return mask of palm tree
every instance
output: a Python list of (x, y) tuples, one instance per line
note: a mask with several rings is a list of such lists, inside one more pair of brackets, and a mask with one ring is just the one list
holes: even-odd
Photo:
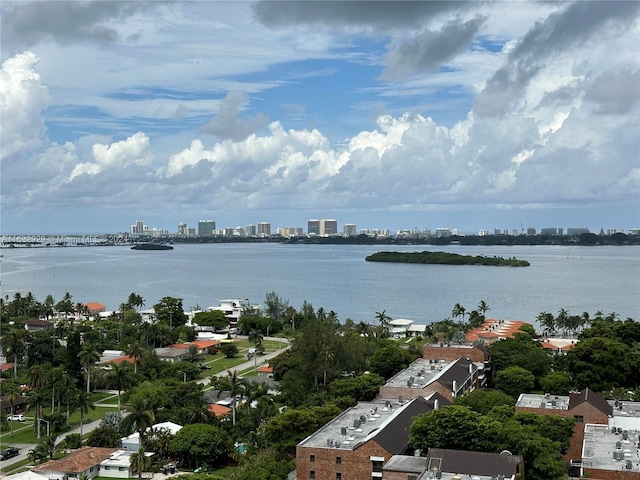
[(152, 426), (155, 420), (155, 415), (149, 404), (148, 400), (137, 397), (132, 401), (125, 404), (123, 408), (129, 413), (122, 419), (122, 427), (126, 432), (130, 432), (135, 429), (139, 435), (140, 447), (144, 449), (144, 437), (146, 429)]
[[(7, 379), (3, 384), (3, 392), (5, 397), (9, 402), (12, 414), (15, 414), (15, 404), (20, 396), (20, 389), (18, 385), (15, 380), (11, 380)], [(10, 436), (13, 436), (13, 421), (10, 422)]]
[(241, 378), (239, 375), (237, 370), (228, 371), (228, 377), (218, 378), (219, 394), (220, 395), (222, 391), (228, 391), (232, 399), (232, 423), (235, 427), (236, 421), (236, 398), (238, 394), (242, 394), (244, 390), (244, 386)]
[(151, 461), (150, 457), (146, 456), (143, 448), (141, 447), (138, 451), (132, 454), (130, 458), (130, 462), (129, 473), (132, 474), (137, 473), (138, 480), (141, 480), (143, 472), (147, 470), (151, 465)]
[(184, 361), (192, 363), (196, 363), (203, 359), (198, 350), (198, 349), (197, 345), (190, 345), (187, 350), (187, 352), (184, 358)]
[(61, 367), (54, 367), (49, 370), (47, 378), (47, 384), (51, 391), (51, 414), (54, 414), (55, 402), (57, 400), (56, 393), (60, 396), (60, 392), (64, 381), (64, 373)]
[(466, 309), (459, 303), (456, 303), (453, 308), (452, 313), (452, 317), (457, 318), (461, 316), (462, 316), (462, 321), (464, 324), (464, 318), (466, 313)]
[(134, 373), (137, 373), (137, 369), (138, 359), (142, 356), (145, 351), (143, 347), (140, 342), (134, 341), (126, 346), (125, 351), (126, 354), (134, 358)]
[(256, 330), (257, 329), (253, 329), (249, 332), (248, 337), (248, 341), (254, 344), (257, 349), (262, 344), (263, 336), (260, 331)]
[(70, 413), (74, 403), (75, 399), (78, 392), (78, 389), (73, 378), (68, 375), (64, 375), (60, 387), (61, 394), (60, 398), (62, 402), (66, 405), (66, 425), (68, 428), (69, 424)]
[(93, 402), (90, 398), (88, 393), (78, 389), (75, 396), (75, 400), (72, 405), (79, 410), (80, 414), (80, 435), (82, 438), (83, 432), (84, 415), (88, 413), (89, 409), (95, 409), (95, 406)]
[(34, 407), (35, 421), (36, 422), (37, 436), (38, 440), (41, 436), (40, 429), (40, 420), (43, 416), (43, 406), (48, 400), (47, 393), (43, 390), (39, 389), (35, 389), (30, 391), (29, 398), (29, 405)]
[(100, 354), (89, 344), (85, 344), (79, 354), (80, 362), (86, 370), (87, 377), (86, 378), (86, 393), (89, 394), (90, 392), (90, 375), (91, 369), (100, 358)]
[(45, 387), (47, 383), (48, 377), (48, 372), (51, 368), (51, 366), (47, 364), (39, 364), (31, 367), (28, 372), (27, 377), (27, 381), (29, 386), (33, 389), (41, 389)]
[(138, 310), (145, 304), (143, 297), (137, 294), (132, 292), (129, 296), (127, 302), (128, 305)]
[(558, 313), (555, 320), (556, 324), (560, 329), (561, 327), (564, 331), (565, 336), (566, 336), (569, 326), (568, 327), (569, 315), (569, 311), (563, 308), (561, 308)]
[(477, 308), (478, 311), (482, 313), (480, 314), (484, 317), (486, 316), (486, 312), (490, 310), (490, 308), (484, 300), (481, 300)]
[(556, 332), (556, 321), (552, 314), (544, 311), (539, 313), (536, 319), (540, 326), (544, 334), (547, 335), (552, 334)]
[(44, 312), (44, 313), (48, 321), (51, 316), (53, 316), (53, 308), (55, 304), (55, 301), (53, 297), (49, 294), (45, 299), (44, 304), (43, 302)]
[(382, 310), (381, 312), (376, 312), (376, 318), (379, 322), (381, 327), (382, 334), (382, 338), (388, 336), (388, 328), (389, 322), (392, 318), (386, 314), (386, 310)]
[(116, 386), (118, 393), (118, 411), (121, 411), (121, 392), (129, 388), (133, 384), (130, 374), (130, 368), (127, 363), (124, 362), (119, 364), (115, 363), (110, 363), (111, 370), (108, 372), (107, 377), (111, 384)]
[(26, 335), (25, 330), (14, 328), (4, 335), (2, 339), (3, 348), (7, 355), (13, 357), (14, 380), (17, 377), (17, 368), (19, 359), (24, 353), (26, 349)]

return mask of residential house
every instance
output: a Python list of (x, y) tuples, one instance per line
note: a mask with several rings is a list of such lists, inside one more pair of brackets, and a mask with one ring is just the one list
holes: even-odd
[(42, 331), (50, 330), (54, 328), (54, 323), (50, 321), (42, 319), (37, 319), (33, 318), (29, 319), (18, 320), (18, 322), (24, 325), (25, 329), (29, 331), (29, 332)]
[(98, 315), (106, 311), (106, 306), (98, 302), (89, 302), (84, 304), (84, 306), (88, 308), (87, 309), (89, 315)]
[(79, 479), (83, 477), (90, 480), (100, 475), (100, 463), (105, 460), (111, 457), (118, 449), (113, 448), (91, 447), (83, 447), (72, 452), (64, 458), (57, 460), (52, 460), (33, 467), (31, 470), (44, 476), (51, 480), (56, 480)]

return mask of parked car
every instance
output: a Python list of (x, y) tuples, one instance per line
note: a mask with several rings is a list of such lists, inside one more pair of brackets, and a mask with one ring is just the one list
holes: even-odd
[(25, 418), (23, 414), (13, 414), (15, 415), (10, 415), (7, 417), (7, 421), (13, 421), (24, 422), (25, 420)]
[(14, 457), (18, 455), (19, 454), (19, 450), (17, 448), (13, 447), (9, 447), (0, 451), (0, 460), (6, 460)]
[(210, 365), (204, 364), (202, 364), (198, 367), (202, 370), (210, 370), (212, 367)]

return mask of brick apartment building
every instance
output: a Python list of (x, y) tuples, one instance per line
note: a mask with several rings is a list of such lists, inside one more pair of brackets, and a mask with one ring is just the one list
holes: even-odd
[(483, 362), (487, 364), (490, 358), (488, 349), (482, 344), (471, 345), (467, 344), (457, 345), (459, 344), (451, 344), (441, 343), (439, 344), (427, 344), (422, 347), (422, 357), (426, 359), (434, 359), (450, 361), (454, 361), (460, 358), (465, 358), (475, 362)]
[(397, 398), (401, 397), (408, 400), (420, 396), (427, 397), (436, 391), (451, 401), (455, 398), (484, 385), (486, 381), (484, 373), (484, 362), (474, 362), (466, 358), (459, 358), (453, 361), (433, 359), (419, 359), (387, 381), (380, 389), (380, 396), (384, 398)]
[(296, 451), (296, 479), (301, 480), (357, 480), (382, 478), (382, 469), (393, 455), (404, 453), (408, 447), (409, 437), (409, 427), (414, 416), (426, 413), (434, 409), (452, 403), (437, 392), (426, 399), (420, 396), (411, 400), (400, 402), (397, 398), (392, 400), (379, 398), (371, 402), (360, 402), (355, 406), (348, 409), (314, 433), (298, 444)]
[(584, 435), (584, 425), (587, 423), (607, 425), (613, 413), (613, 407), (598, 394), (587, 388), (580, 392), (572, 393), (568, 396), (521, 394), (516, 403), (515, 410), (532, 412), (540, 415), (549, 414), (574, 418), (576, 422), (574, 426), (569, 452), (564, 457), (569, 461), (574, 461), (581, 458)]

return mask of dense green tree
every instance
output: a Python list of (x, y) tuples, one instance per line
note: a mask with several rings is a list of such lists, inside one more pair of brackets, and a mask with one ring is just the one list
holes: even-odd
[(167, 297), (163, 297), (158, 303), (153, 306), (157, 320), (162, 323), (169, 326), (170, 330), (180, 325), (184, 325), (188, 319), (188, 318), (183, 309), (183, 302), (181, 298)]
[(174, 454), (181, 458), (185, 465), (192, 467), (204, 465), (212, 467), (221, 465), (231, 453), (233, 449), (233, 442), (227, 433), (221, 428), (205, 424), (192, 424), (185, 426), (177, 432), (172, 441), (171, 450)]
[(193, 322), (200, 326), (204, 326), (213, 327), (215, 331), (223, 329), (228, 327), (229, 321), (226, 317), (223, 311), (219, 310), (209, 310), (211, 311), (199, 312), (195, 313)]
[(335, 380), (329, 384), (329, 392), (332, 397), (343, 397), (347, 396), (352, 398), (357, 401), (371, 401), (377, 396), (380, 386), (385, 383), (384, 377), (374, 374), (365, 374), (355, 377), (346, 377)]
[(236, 356), (239, 352), (239, 350), (237, 346), (233, 343), (224, 343), (220, 348), (220, 352), (227, 358), (232, 358)]
[(408, 352), (400, 347), (396, 342), (387, 342), (381, 344), (374, 352), (370, 360), (370, 368), (371, 372), (375, 373), (386, 379), (388, 379), (409, 365), (414, 360)]
[(285, 412), (269, 419), (259, 431), (259, 436), (260, 440), (265, 446), (273, 448), (278, 451), (281, 455), (287, 455), (294, 456), (296, 445), (302, 440), (339, 414), (342, 410), (332, 403), (328, 403), (322, 406), (296, 409), (292, 408), (285, 410)]
[(289, 306), (289, 302), (278, 295), (272, 291), (266, 294), (265, 299), (265, 313), (267, 317), (278, 320), (281, 320), (285, 318), (285, 313)]
[(551, 357), (542, 347), (539, 342), (536, 342), (529, 334), (522, 332), (516, 332), (512, 338), (503, 339), (493, 343), (489, 348), (491, 356), (492, 368), (496, 373), (510, 366), (518, 366), (528, 370), (534, 374), (535, 378), (539, 379), (551, 371)]
[(535, 377), (530, 371), (518, 366), (511, 366), (497, 372), (495, 378), (495, 387), (512, 397), (517, 398), (521, 393), (532, 392), (535, 385)]
[(555, 371), (548, 374), (540, 379), (540, 388), (546, 393), (557, 395), (564, 395), (571, 390), (572, 382), (571, 376), (567, 372), (559, 371)]
[(20, 361), (26, 352), (27, 341), (26, 339), (27, 335), (26, 330), (15, 327), (7, 331), (3, 332), (2, 343), (5, 354), (9, 357), (13, 359), (13, 364), (14, 378), (17, 378), (17, 369)]
[(120, 446), (121, 440), (121, 436), (117, 429), (109, 425), (104, 425), (92, 430), (87, 437), (86, 444), (93, 447), (99, 447), (116, 448)]
[(474, 411), (482, 414), (486, 414), (494, 408), (501, 406), (506, 406), (513, 407), (515, 404), (515, 399), (511, 396), (499, 390), (485, 389), (477, 389), (455, 399), (455, 404), (465, 406)]
[(630, 387), (637, 387), (639, 381), (638, 371), (640, 371), (640, 358), (630, 354), (633, 350), (623, 343), (606, 337), (594, 337), (582, 340), (573, 346), (566, 356), (567, 370), (572, 376), (575, 385), (579, 390), (588, 387), (599, 392), (603, 392), (619, 386)]

